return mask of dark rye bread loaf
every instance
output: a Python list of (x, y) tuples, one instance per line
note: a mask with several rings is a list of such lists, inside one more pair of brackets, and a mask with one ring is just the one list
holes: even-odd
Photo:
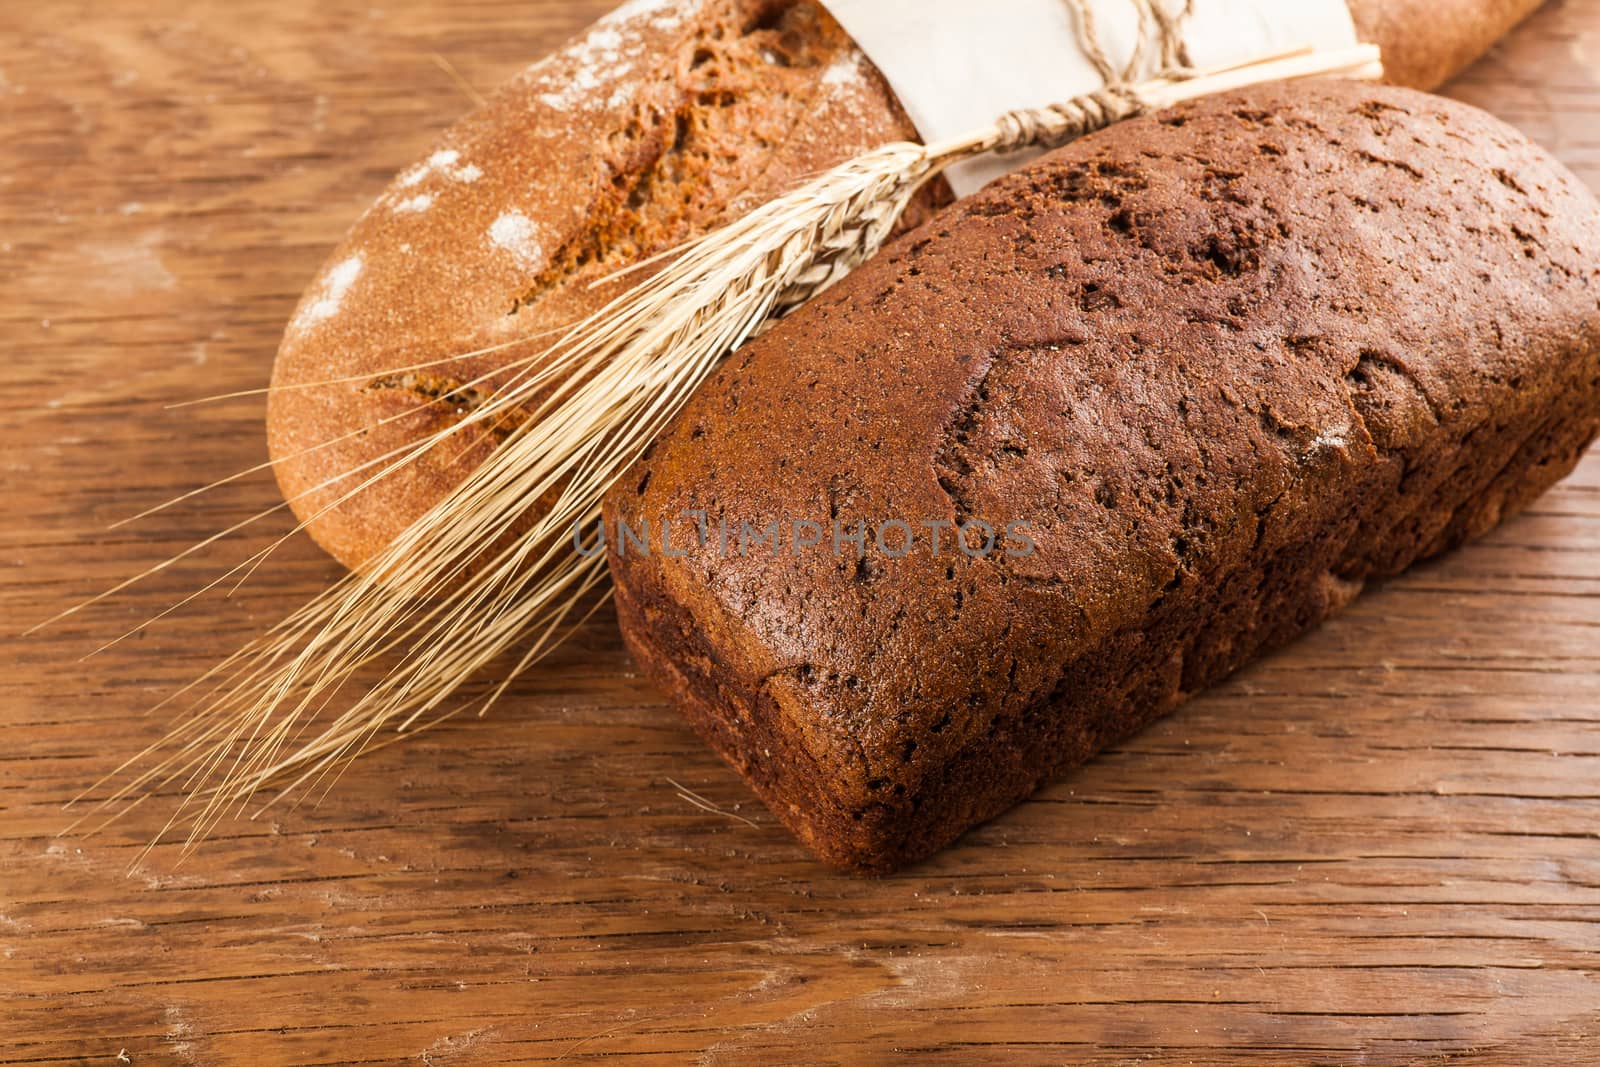
[[(672, 693), (695, 726), (820, 857), (841, 867), (879, 873), (928, 854), (1257, 656), (1302, 634), (1378, 579), (1486, 531), (1567, 473), (1595, 433), (1600, 412), (1600, 219), (1594, 198), (1542, 150), (1481, 111), (1413, 91), (1334, 82), (1263, 87), (1129, 122), (1056, 152), (943, 213), (737, 354), (720, 370), (606, 502), (618, 611), (628, 645), (644, 669)], [(917, 542), (909, 554), (796, 547), (786, 529), (794, 520), (913, 524)], [(933, 551), (931, 521), (1027, 522), (1032, 554)], [(616, 522), (670, 526), (673, 554), (617, 550)], [(781, 545), (717, 543), (719, 522), (783, 525)], [(702, 545), (685, 511), (705, 511), (711, 535)]]
[[(401, 451), (454, 426), (514, 373), (509, 364), (534, 352), (550, 331), (601, 305), (617, 290), (590, 284), (778, 195), (808, 176), (886, 141), (916, 137), (915, 129), (879, 72), (817, 0), (633, 0), (496, 92), (484, 108), (462, 119), (398, 177), (337, 247), (306, 293), (277, 354), (267, 435), (280, 487), (315, 539), (346, 566), (359, 566), (427, 510), (502, 442), (511, 425), (456, 434), (374, 485), (360, 487)], [(1393, 78), (1430, 87), (1474, 57), (1537, 5), (1537, 0), (1350, 0), (1351, 13), (1364, 38), (1380, 45)], [(909, 223), (949, 196), (941, 181), (914, 207)]]

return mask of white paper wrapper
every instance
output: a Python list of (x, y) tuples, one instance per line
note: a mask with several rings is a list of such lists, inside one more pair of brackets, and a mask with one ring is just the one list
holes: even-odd
[[(1065, 0), (821, 0), (888, 79), (926, 142), (962, 135), (986, 125), (1008, 110), (1042, 106), (1101, 88), (1101, 78), (1079, 48), (1077, 26)], [(1196, 0), (1185, 34), (1192, 61), (1199, 66), (1219, 65), (1304, 46), (1341, 49), (1358, 43), (1345, 0)], [(1097, 31), (1108, 56), (1120, 68), (1133, 55), (1139, 20), (1130, 0), (1093, 0)], [(958, 195), (964, 195), (1032, 157), (1028, 154), (984, 157), (952, 168), (948, 176)]]

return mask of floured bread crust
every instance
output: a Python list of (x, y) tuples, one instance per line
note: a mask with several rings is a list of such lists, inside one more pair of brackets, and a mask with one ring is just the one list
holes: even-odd
[[(818, 4), (804, 0), (634, 0), (494, 94), (487, 106), (451, 127), (420, 162), (403, 172), (353, 228), (309, 287), (290, 323), (275, 366), (267, 423), (279, 484), (318, 542), (345, 565), (358, 567), (486, 457), (513, 425), (465, 431), (331, 511), (324, 509), (379, 471), (382, 460), (455, 423), (507, 377), (506, 364), (537, 353), (541, 338), (614, 296), (614, 288), (590, 283), (786, 191), (808, 176), (888, 140), (915, 138), (914, 130), (879, 73)], [(949, 193), (942, 184), (925, 192), (910, 221)], [(428, 367), (417, 365), (508, 343), (513, 346)]]

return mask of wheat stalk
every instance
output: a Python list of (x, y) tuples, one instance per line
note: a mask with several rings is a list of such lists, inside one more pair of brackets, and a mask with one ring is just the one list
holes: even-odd
[[(778, 315), (818, 294), (882, 246), (916, 192), (950, 165), (981, 153), (1036, 145), (1055, 146), (1121, 119), (1195, 97), (1266, 81), (1321, 75), (1379, 77), (1377, 48), (1365, 47), (1326, 53), (1301, 52), (1222, 69), (1112, 87), (1049, 108), (1008, 114), (986, 129), (939, 144), (892, 143), (857, 157), (728, 225), (650, 262), (660, 269), (563, 333), (468, 418), (489, 427), (515, 412), (525, 416), (488, 458), (383, 551), (197, 681), (194, 714), (110, 776), (155, 761), (96, 804), (95, 811), (138, 801), (180, 779), (185, 796), (168, 829), (191, 802), (186, 850), (265, 785), (286, 781), (283, 792), (321, 779), (370, 746), (383, 728), (412, 732), (458, 711), (445, 705), (486, 664), (531, 638), (520, 657), (482, 704), (484, 709), (602, 599), (592, 596), (605, 580), (603, 557), (584, 557), (568, 544), (576, 527), (598, 519), (601, 499), (725, 356)], [(312, 730), (333, 703), (374, 660), (396, 654), (399, 660), (344, 710)], [(431, 437), (382, 464), (343, 500), (433, 446)]]

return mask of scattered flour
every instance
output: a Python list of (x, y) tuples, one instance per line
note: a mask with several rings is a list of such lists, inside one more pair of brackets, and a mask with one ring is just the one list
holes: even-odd
[(194, 1063), (192, 1039), (195, 1035), (194, 1028), (182, 1006), (174, 1004), (167, 1007), (163, 1015), (163, 1022), (167, 1025), (164, 1037), (173, 1054), (184, 1063)]
[(434, 195), (424, 193), (409, 198), (394, 205), (393, 211), (397, 214), (426, 212), (434, 202)]
[(864, 83), (864, 75), (860, 65), (860, 53), (851, 53), (843, 54), (830, 65), (821, 78), (821, 85), (832, 88), (860, 88)]
[(542, 249), (536, 238), (534, 225), (528, 217), (520, 212), (512, 211), (500, 215), (489, 228), (489, 238), (494, 245), (511, 253), (526, 264), (536, 262), (541, 258)]
[(339, 311), (343, 298), (360, 274), (363, 266), (362, 258), (358, 255), (342, 261), (331, 268), (323, 275), (315, 299), (307, 305), (298, 318), (296, 326), (303, 327), (331, 318)]
[(675, 29), (683, 23), (680, 0), (630, 0), (601, 21), (607, 24), (644, 19), (648, 18), (651, 24), (660, 29), (667, 30)]
[[(627, 5), (595, 24), (588, 34), (565, 51), (552, 58), (553, 63), (541, 64), (527, 72), (548, 85), (559, 80), (559, 84), (535, 97), (540, 103), (554, 110), (569, 110), (596, 100), (596, 90), (607, 84), (615, 85), (633, 70), (644, 44), (637, 33), (624, 35), (617, 27), (649, 15), (657, 28), (670, 29), (680, 24), (681, 17), (674, 12), (677, 5), (651, 0)], [(619, 86), (605, 101), (607, 107), (618, 106), (627, 99), (624, 86)], [(673, 9), (667, 13), (658, 13), (664, 9)]]
[(86, 244), (77, 249), (74, 258), (88, 267), (86, 286), (105, 294), (125, 297), (142, 292), (174, 289), (178, 281), (161, 259), (162, 235), (161, 231), (149, 231), (130, 241)]
[(836, 59), (824, 72), (820, 80), (821, 89), (831, 101), (849, 111), (859, 113), (868, 98), (869, 85), (868, 76), (862, 65), (862, 53), (852, 51)]
[(597, 54), (607, 57), (614, 57), (623, 43), (622, 35), (608, 26), (600, 25), (595, 28), (587, 37), (582, 47), (590, 53)]
[(459, 151), (449, 149), (435, 151), (425, 162), (416, 165), (401, 174), (395, 184), (402, 189), (415, 187), (436, 174), (452, 181), (471, 183), (482, 176), (482, 170), (471, 163), (461, 164)]
[(1339, 426), (1325, 430), (1312, 442), (1311, 449), (1343, 449), (1349, 446), (1348, 435), (1351, 427), (1347, 423)]

